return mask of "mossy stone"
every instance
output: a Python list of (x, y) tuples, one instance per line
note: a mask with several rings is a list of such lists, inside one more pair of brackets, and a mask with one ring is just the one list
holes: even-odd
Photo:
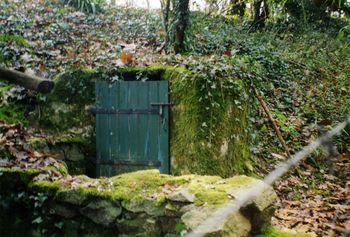
[(95, 200), (90, 202), (87, 206), (83, 207), (80, 211), (84, 216), (90, 219), (94, 222), (102, 225), (107, 226), (110, 224), (121, 214), (122, 210), (119, 204), (117, 203), (105, 200)]
[(80, 206), (87, 200), (87, 196), (83, 194), (76, 190), (65, 190), (58, 193), (57, 192), (56, 200), (58, 200), (64, 203)]
[(55, 214), (65, 218), (72, 218), (76, 216), (77, 216), (78, 212), (77, 211), (74, 207), (65, 205), (63, 204), (58, 203), (54, 203), (51, 207), (51, 209), (54, 213)]
[[(205, 230), (208, 232), (203, 236), (210, 237), (244, 237), (248, 236), (251, 229), (251, 225), (248, 219), (244, 217), (241, 213), (237, 212), (230, 215), (225, 219), (221, 225), (217, 225), (212, 229)], [(194, 230), (197, 226), (203, 223), (208, 217), (214, 213), (216, 209), (205, 207), (197, 207), (187, 212), (180, 218), (186, 227), (188, 231)]]
[(161, 216), (165, 215), (164, 205), (159, 205), (159, 204), (153, 200), (142, 199), (138, 197), (137, 197), (128, 201), (124, 201), (122, 202), (122, 206), (126, 209), (131, 212), (138, 213), (144, 212), (151, 216)]

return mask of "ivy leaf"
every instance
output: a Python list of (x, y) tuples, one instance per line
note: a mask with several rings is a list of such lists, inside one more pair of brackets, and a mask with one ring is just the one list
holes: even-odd
[(34, 224), (39, 224), (43, 222), (42, 216), (41, 218), (40, 216), (38, 217), (31, 222)]
[(64, 224), (64, 223), (62, 220), (61, 222), (55, 223), (55, 227), (59, 228), (57, 229), (62, 229), (62, 228)]

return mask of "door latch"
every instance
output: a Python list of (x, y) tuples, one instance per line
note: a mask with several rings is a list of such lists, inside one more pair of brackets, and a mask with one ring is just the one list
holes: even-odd
[(169, 103), (151, 103), (151, 106), (154, 107), (158, 107), (159, 109), (159, 116), (162, 117), (163, 117), (164, 113), (164, 107), (170, 107), (174, 105), (175, 104)]

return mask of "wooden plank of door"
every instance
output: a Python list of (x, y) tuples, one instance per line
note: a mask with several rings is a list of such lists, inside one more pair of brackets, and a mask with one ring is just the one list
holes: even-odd
[[(110, 159), (110, 138), (109, 133), (110, 127), (109, 129), (110, 124), (109, 123), (110, 119), (108, 114), (98, 114), (97, 113), (96, 118), (99, 124), (98, 130), (96, 135), (97, 135), (99, 139), (98, 138), (99, 141), (97, 149), (98, 150), (98, 154), (97, 158), (101, 160), (106, 160)], [(103, 108), (108, 108), (109, 104), (109, 86), (107, 82), (98, 82), (99, 87), (98, 85), (99, 100), (98, 107)], [(108, 165), (99, 165), (99, 176), (108, 176), (109, 174), (108, 169)]]
[[(130, 139), (128, 133), (129, 135), (129, 126), (128, 119), (129, 121), (128, 115), (120, 114), (117, 116), (119, 117), (118, 130), (120, 148), (119, 153), (117, 157), (118, 160), (128, 160), (129, 158), (129, 141)], [(118, 106), (121, 109), (128, 109), (129, 101), (129, 85), (127, 82), (121, 81), (122, 82), (117, 82), (120, 84), (119, 89), (119, 94), (120, 94)]]
[[(158, 135), (159, 125), (158, 127), (159, 120), (159, 116), (157, 115), (150, 115), (148, 121), (148, 128), (147, 128), (149, 136), (149, 147), (148, 160), (157, 161), (158, 159), (157, 151), (158, 143)], [(148, 89), (149, 97), (149, 108), (151, 108), (151, 103), (157, 103), (159, 98), (158, 91), (158, 84), (153, 81), (147, 83), (149, 83), (149, 91)]]
[[(102, 159), (101, 158), (101, 152), (100, 152), (102, 148), (101, 146), (102, 146), (101, 142), (102, 142), (100, 138), (103, 134), (101, 134), (101, 128), (100, 130), (101, 123), (99, 114), (97, 114), (96, 117), (96, 158), (98, 160)], [(96, 82), (95, 85), (95, 92), (96, 100), (95, 104), (98, 109), (101, 105), (101, 97), (100, 99), (101, 91), (101, 82)], [(98, 165), (96, 165), (96, 176), (98, 177), (101, 175), (100, 170), (100, 166)]]
[[(129, 146), (130, 159), (131, 159), (135, 161), (140, 159), (138, 151), (139, 150), (138, 143), (138, 139), (140, 132), (138, 129), (138, 126), (139, 114), (130, 114), (129, 117), (129, 134), (130, 139), (129, 143), (130, 147)], [(129, 103), (129, 109), (141, 109), (139, 104), (139, 100), (141, 96), (141, 94), (139, 90), (141, 82), (137, 81), (131, 81), (127, 82), (129, 85), (130, 94)]]
[[(162, 117), (159, 118), (159, 132), (158, 137), (159, 135), (158, 152), (158, 159), (161, 163), (160, 172), (163, 173), (168, 173), (170, 172), (169, 155), (169, 107), (164, 105), (163, 109), (163, 113)], [(157, 83), (159, 84), (158, 88), (159, 92), (159, 103), (169, 103), (168, 81), (158, 81)]]
[[(118, 133), (119, 133), (118, 129), (119, 125), (119, 118), (117, 114), (111, 114), (110, 117), (110, 138), (111, 154), (110, 158), (112, 161), (116, 159), (118, 155), (120, 146), (119, 143), (119, 137)], [(110, 93), (110, 101), (111, 105), (110, 108), (114, 109), (118, 109), (120, 90), (119, 91), (120, 84), (118, 83), (114, 83), (112, 84), (111, 84), (109, 89)], [(112, 166), (110, 166), (109, 171), (111, 176), (115, 175), (117, 173), (116, 171), (116, 167)]]
[[(150, 160), (150, 157), (148, 156), (149, 152), (149, 143), (150, 139), (149, 126), (149, 118), (154, 115), (141, 114), (140, 116), (139, 114), (138, 127), (138, 153), (140, 157), (140, 160)], [(149, 92), (149, 88), (150, 82), (139, 82), (139, 88), (138, 86), (139, 96), (139, 101), (138, 103), (141, 109), (151, 109), (150, 103)]]

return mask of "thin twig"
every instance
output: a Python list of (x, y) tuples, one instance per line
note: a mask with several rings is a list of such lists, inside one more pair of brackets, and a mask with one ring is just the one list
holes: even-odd
[(279, 140), (286, 153), (289, 159), (291, 156), (290, 150), (288, 147), (282, 135), (278, 126), (269, 109), (263, 98), (259, 92), (253, 84), (252, 83), (252, 88), (254, 92), (255, 95), (259, 101), (264, 110), (268, 117), (268, 118), (273, 126), (273, 130), (274, 129)]

